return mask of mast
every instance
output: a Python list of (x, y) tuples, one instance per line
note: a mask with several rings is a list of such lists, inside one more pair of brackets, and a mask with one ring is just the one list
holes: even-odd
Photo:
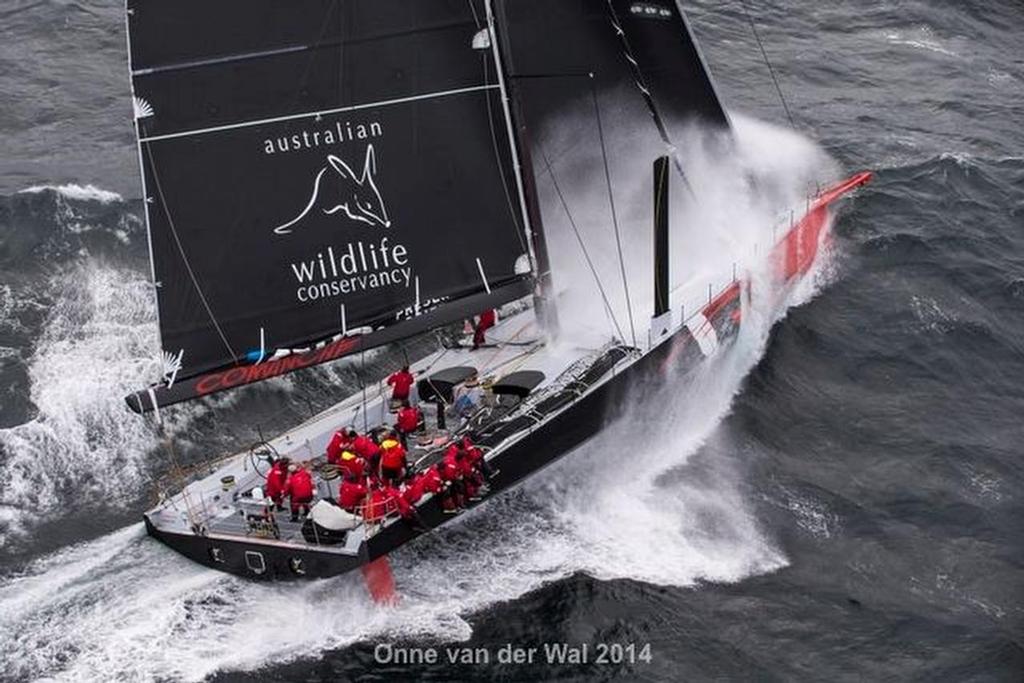
[(526, 126), (515, 122), (524, 120), (518, 99), (510, 95), (507, 85), (507, 76), (501, 48), (502, 38), (497, 32), (492, 0), (485, 0), (488, 25), (491, 37), (491, 44), (498, 73), (509, 141), (513, 151), (516, 180), (527, 236), (531, 249), (532, 264), (537, 283), (534, 295), (534, 309), (538, 320), (542, 327), (552, 334), (558, 332), (557, 310), (552, 299), (553, 295), (552, 271), (543, 226), (543, 218), (539, 206), (536, 182), (530, 150), (530, 142)]

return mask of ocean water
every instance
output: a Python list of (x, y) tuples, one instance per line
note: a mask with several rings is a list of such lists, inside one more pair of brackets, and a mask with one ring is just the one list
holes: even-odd
[[(0, 92), (0, 319), (0, 680), (115, 680), (597, 679), (688, 680), (1022, 680), (1024, 669), (1024, 156), (1024, 6), (1017, 2), (748, 3), (801, 137), (792, 135), (741, 3), (684, 2), (722, 96), (744, 134), (743, 159), (727, 161), (768, 179), (811, 164), (820, 175), (871, 167), (878, 176), (840, 212), (830, 255), (814, 278), (784, 302), (751, 311), (740, 340), (685, 384), (623, 409), (624, 419), (532, 482), (392, 557), (403, 602), (388, 610), (373, 606), (356, 577), (293, 586), (257, 585), (200, 568), (147, 539), (138, 518), (169, 465), (160, 433), (124, 410), (121, 396), (153, 376), (156, 338), (127, 82), (121, 3), (11, 0), (0, 11)], [(377, 375), (390, 362), (387, 349), (365, 363), (342, 362), (174, 411), (167, 429), (186, 466), (286, 426)], [(650, 661), (617, 664), (396, 665), (377, 662), (374, 647), (539, 647), (552, 642), (650, 644)]]

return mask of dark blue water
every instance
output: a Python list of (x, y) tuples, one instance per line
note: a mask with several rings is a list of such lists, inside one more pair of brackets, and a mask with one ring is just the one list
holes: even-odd
[[(775, 326), (751, 369), (721, 366), (724, 386), (690, 396), (716, 406), (704, 421), (692, 417), (651, 476), (661, 502), (649, 510), (627, 486), (616, 497), (617, 449), (560, 467), (544, 485), (550, 501), (518, 491), (456, 527), (405, 550), (394, 559), (406, 605), (386, 614), (370, 606), (357, 582), (344, 579), (295, 588), (257, 586), (197, 568), (146, 539), (136, 522), (168, 464), (153, 425), (126, 415), (119, 398), (151, 375), (156, 338), (129, 101), (120, 2), (8, 1), (1, 11), (0, 110), (0, 578), (1, 678), (295, 680), (404, 679), (885, 680), (1022, 680), (1024, 676), (1024, 123), (1024, 6), (1017, 2), (758, 3), (753, 15), (798, 128), (821, 144), (846, 169), (875, 168), (878, 177), (841, 213), (829, 283)], [(192, 463), (300, 419), (375, 373), (345, 363), (182, 410), (170, 425), (183, 459)], [(730, 110), (782, 124), (785, 115), (739, 3), (687, 2), (685, 7)], [(375, 645), (525, 647), (562, 642), (651, 644), (651, 661), (616, 665), (385, 666), (374, 659)]]

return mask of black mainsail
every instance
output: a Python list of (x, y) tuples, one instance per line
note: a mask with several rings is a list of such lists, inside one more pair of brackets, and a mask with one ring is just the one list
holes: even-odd
[(164, 383), (128, 397), (130, 407), (142, 411), (305, 367), (416, 333), (529, 294), (532, 286), (530, 251), (515, 171), (516, 165), (483, 1), (406, 0), (174, 0), (127, 0), (130, 61), (162, 347), (175, 369)]

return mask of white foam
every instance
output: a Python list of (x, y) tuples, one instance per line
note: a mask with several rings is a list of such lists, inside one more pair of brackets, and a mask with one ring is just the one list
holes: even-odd
[(19, 191), (19, 193), (27, 193), (36, 194), (48, 191), (52, 191), (68, 199), (83, 201), (96, 201), (103, 203), (123, 202), (123, 197), (118, 193), (100, 188), (90, 184), (83, 185), (73, 184), (66, 184), (62, 185), (42, 185), (32, 186)]
[(28, 362), (31, 400), (39, 412), (27, 423), (0, 430), (0, 443), (8, 457), (0, 466), (0, 503), (7, 510), (0, 522), (0, 547), (29, 522), (60, 516), (66, 506), (117, 507), (136, 498), (143, 489), (147, 470), (145, 459), (157, 442), (150, 422), (128, 418), (122, 396), (156, 374), (152, 349), (157, 346), (152, 291), (142, 277), (92, 262), (84, 262), (56, 276), (50, 285), (55, 302)]

